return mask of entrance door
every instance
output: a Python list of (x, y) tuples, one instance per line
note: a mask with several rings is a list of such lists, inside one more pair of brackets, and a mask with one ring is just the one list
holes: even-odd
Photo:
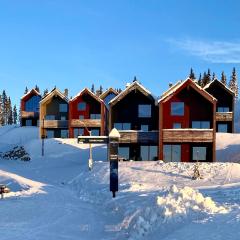
[(163, 160), (167, 162), (180, 162), (181, 160), (181, 145), (172, 145), (167, 144), (163, 145)]

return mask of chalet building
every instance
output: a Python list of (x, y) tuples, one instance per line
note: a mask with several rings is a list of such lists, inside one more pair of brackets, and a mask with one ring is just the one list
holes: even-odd
[(40, 102), (40, 116), (39, 120), (40, 124), (40, 136), (44, 136), (48, 138), (67, 138), (68, 136), (68, 98), (56, 88), (55, 88), (45, 96)]
[(120, 133), (119, 152), (120, 159), (127, 160), (153, 160), (157, 159), (158, 155), (158, 107), (155, 99), (150, 92), (146, 89), (139, 83), (139, 82), (135, 81), (109, 102), (110, 107), (109, 112), (109, 130), (114, 128), (118, 129)]
[(216, 79), (204, 87), (205, 90), (217, 99), (216, 114), (216, 131), (219, 132), (224, 132), (233, 133), (234, 131), (234, 105), (235, 97), (234, 92), (233, 92), (221, 82)]
[(39, 92), (34, 89), (33, 89), (30, 91), (21, 98), (21, 104), (20, 102), (21, 112), (21, 126), (36, 126), (38, 125), (39, 113), (39, 103), (41, 99), (41, 96)]
[(69, 101), (69, 137), (74, 138), (80, 135), (89, 135), (89, 131), (91, 131), (91, 135), (94, 136), (102, 135), (106, 134), (106, 108), (103, 100), (90, 91), (89, 89), (85, 88), (79, 94)]
[(174, 85), (166, 92), (162, 96), (159, 101), (159, 159), (162, 159), (167, 162), (171, 161), (178, 162), (208, 161), (210, 162), (215, 161), (215, 138), (216, 140), (215, 131), (216, 127), (215, 125), (216, 99), (190, 79), (188, 79)]

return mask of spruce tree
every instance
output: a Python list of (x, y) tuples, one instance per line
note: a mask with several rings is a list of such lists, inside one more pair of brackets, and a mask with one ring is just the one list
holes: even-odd
[(17, 124), (17, 116), (18, 118), (17, 113), (17, 109), (16, 105), (14, 105), (13, 110), (13, 124)]
[(3, 120), (3, 124), (1, 125), (6, 125), (7, 123), (8, 118), (7, 115), (7, 107), (8, 101), (7, 97), (6, 92), (7, 91), (3, 90), (2, 95), (2, 108)]
[(48, 93), (48, 89), (45, 89), (43, 93), (43, 97), (47, 95)]
[(13, 123), (13, 114), (11, 100), (9, 96), (7, 104), (7, 123), (8, 125), (12, 125)]
[(3, 106), (2, 99), (2, 95), (0, 95), (0, 124), (1, 126), (4, 125), (3, 112)]
[(35, 90), (40, 93), (40, 90), (38, 86), (36, 84), (35, 86)]
[(100, 96), (103, 92), (103, 88), (101, 84), (99, 90), (99, 94)]
[(200, 73), (198, 81), (198, 85), (202, 87), (203, 86), (202, 82), (202, 78), (201, 73)]
[(227, 85), (227, 81), (226, 76), (224, 72), (225, 71), (222, 71), (221, 76), (221, 82), (226, 86)]
[(229, 83), (229, 87), (235, 94), (235, 100), (239, 99), (238, 98), (238, 89), (237, 76), (235, 67), (234, 66), (232, 73)]
[(95, 87), (93, 83), (91, 87), (91, 92), (94, 93), (95, 93)]
[(213, 71), (212, 77), (212, 81), (214, 81), (216, 77), (214, 72)]
[(190, 70), (189, 78), (193, 80), (194, 79), (196, 79), (195, 75), (192, 68)]
[(25, 95), (26, 93), (27, 95), (28, 91), (27, 85), (24, 92)]

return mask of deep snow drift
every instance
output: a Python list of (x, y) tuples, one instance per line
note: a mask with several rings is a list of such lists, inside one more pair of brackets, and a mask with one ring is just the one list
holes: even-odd
[(240, 240), (240, 228), (240, 165), (232, 162), (238, 162), (238, 151), (240, 144), (240, 134), (217, 134), (217, 157), (224, 162), (233, 161), (228, 163), (200, 163), (200, 169), (203, 179), (192, 180), (194, 165), (186, 163), (140, 162), (119, 162), (119, 191), (116, 198), (112, 199), (109, 189), (109, 164), (106, 160), (107, 154), (107, 148), (103, 145), (93, 145), (93, 157), (95, 161), (92, 172), (88, 172), (88, 162), (89, 152), (88, 145), (76, 143), (76, 139), (49, 139), (45, 141), (45, 156), (41, 157), (41, 141), (38, 137), (38, 129), (34, 127), (0, 127), (0, 152), (7, 151), (17, 145), (23, 146), (31, 157), (31, 161), (25, 162), (18, 160), (0, 160), (0, 182), (9, 186), (12, 190), (11, 194), (6, 194), (4, 199), (0, 201), (0, 207), (1, 215), (0, 222), (1, 240), (13, 239), (42, 240), (67, 240), (82, 239), (86, 240), (115, 239), (165, 239), (169, 240), (178, 239), (223, 239)]

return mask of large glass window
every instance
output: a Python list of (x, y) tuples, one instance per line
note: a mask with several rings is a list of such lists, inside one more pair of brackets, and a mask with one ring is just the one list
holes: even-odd
[(82, 102), (78, 103), (78, 111), (85, 111), (86, 109), (86, 102)]
[(66, 120), (66, 116), (61, 116), (61, 120)]
[(25, 111), (36, 112), (40, 111), (39, 110), (39, 103), (41, 99), (41, 97), (39, 96), (35, 96), (31, 97), (27, 102), (26, 100), (25, 107)]
[(92, 129), (91, 132), (91, 136), (99, 136), (100, 135), (99, 132), (100, 132), (99, 129)]
[(145, 161), (152, 160), (156, 160), (157, 158), (157, 146), (142, 146), (140, 147), (141, 155), (141, 160)]
[(145, 118), (150, 118), (151, 116), (151, 105), (144, 104), (140, 104), (139, 106), (138, 104), (138, 117)]
[(217, 112), (229, 112), (230, 111), (229, 107), (218, 107), (217, 110)]
[(90, 114), (90, 119), (101, 119), (101, 114)]
[(46, 115), (45, 118), (45, 120), (55, 120), (55, 115)]
[(149, 131), (149, 126), (147, 125), (141, 125), (141, 131)]
[(114, 128), (115, 128), (119, 130), (131, 130), (131, 124), (129, 123), (114, 123)]
[(198, 161), (198, 160), (203, 161), (207, 160), (206, 159), (207, 152), (207, 148), (205, 147), (193, 147), (192, 149), (193, 153), (192, 151), (193, 156), (193, 160)]
[(171, 105), (171, 115), (174, 116), (184, 116), (184, 102), (172, 102)]
[(79, 119), (84, 119), (84, 115), (79, 115)]
[(173, 129), (180, 129), (181, 127), (181, 123), (173, 123)]
[(218, 132), (223, 132), (224, 133), (228, 132), (228, 125), (226, 124), (220, 124), (219, 122), (218, 127)]
[(68, 138), (68, 130), (66, 129), (62, 129), (61, 132), (61, 138)]
[(67, 112), (68, 110), (68, 108), (67, 104), (59, 104), (59, 112)]
[(163, 148), (163, 160), (167, 162), (180, 162), (181, 160), (181, 145), (164, 145)]
[(210, 129), (210, 121), (192, 121), (192, 128), (201, 129)]
[(32, 121), (33, 120), (30, 119), (26, 120), (26, 126), (32, 126)]
[(47, 135), (46, 133), (47, 137), (48, 138), (54, 138), (54, 130), (47, 130)]
[(118, 150), (118, 152), (120, 159), (127, 160), (129, 160), (129, 147), (119, 147)]
[(74, 138), (78, 138), (76, 137), (84, 135), (84, 129), (82, 128), (74, 128)]

